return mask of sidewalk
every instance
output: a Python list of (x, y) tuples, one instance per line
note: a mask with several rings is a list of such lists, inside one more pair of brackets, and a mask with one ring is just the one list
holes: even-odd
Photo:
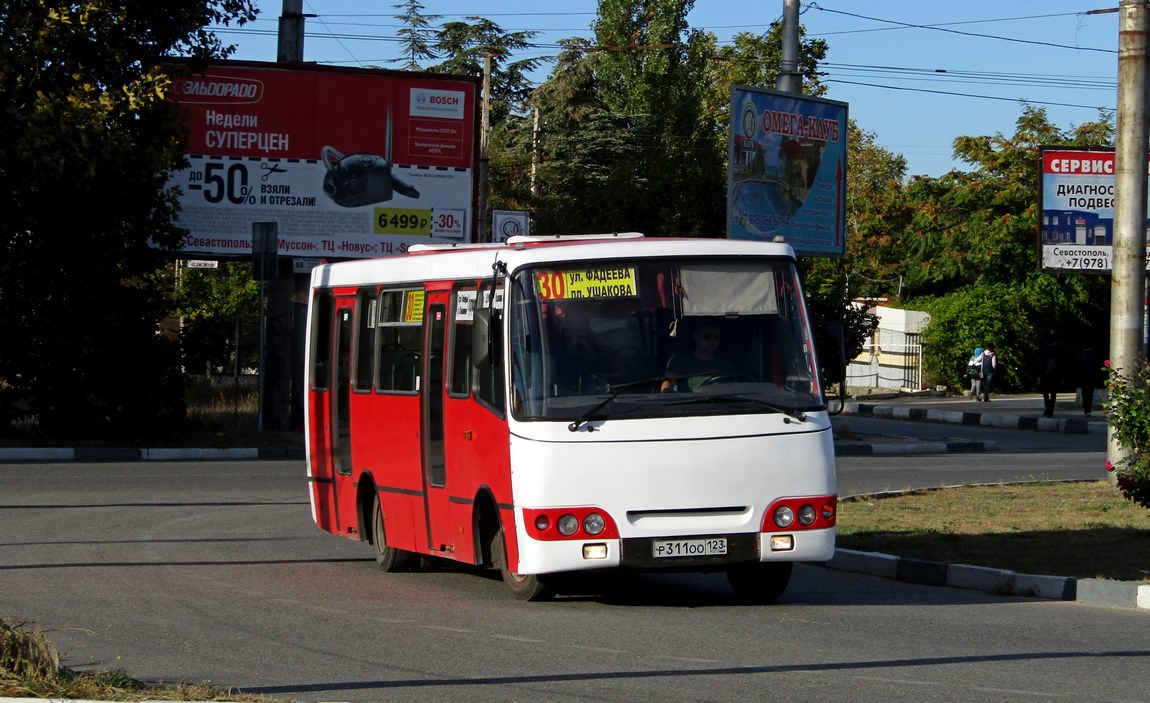
[(1091, 416), (1086, 416), (1071, 394), (1065, 394), (1056, 405), (1053, 417), (1043, 417), (1043, 400), (1040, 394), (1027, 394), (992, 396), (990, 403), (968, 400), (963, 396), (948, 396), (935, 392), (875, 394), (851, 398), (845, 405), (843, 414), (979, 426), (1084, 434), (1107, 434), (1107, 424), (1103, 411), (1095, 409)]

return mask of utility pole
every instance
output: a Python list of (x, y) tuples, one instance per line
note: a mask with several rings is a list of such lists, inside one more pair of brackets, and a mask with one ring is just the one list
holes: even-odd
[(784, 0), (783, 24), (780, 69), (776, 81), (776, 89), (782, 92), (796, 94), (801, 94), (802, 90), (801, 77), (798, 70), (800, 0)]
[(488, 210), (489, 165), (490, 101), (492, 61), (492, 54), (484, 54), (482, 89), (482, 95), (480, 136), (479, 173), (479, 200), (477, 210), (476, 237), (479, 242), (487, 242), (491, 240), (487, 233)]
[[(1113, 237), (1112, 299), (1110, 316), (1111, 336), (1110, 360), (1113, 367), (1128, 373), (1145, 359), (1144, 329), (1147, 205), (1147, 161), (1150, 148), (1147, 120), (1147, 39), (1150, 28), (1150, 11), (1143, 0), (1120, 0), (1116, 152), (1115, 157), (1115, 215)], [(1128, 453), (1119, 447), (1112, 428), (1108, 432), (1107, 459), (1115, 465)]]
[(541, 158), (542, 135), (541, 130), (541, 113), (537, 106), (533, 112), (532, 153), (531, 178), (530, 181), (530, 191), (532, 195), (537, 197), (539, 193), (538, 180), (538, 171)]
[(298, 63), (303, 61), (304, 23), (304, 16), (302, 12), (302, 0), (284, 0), (278, 30), (277, 62)]
[[(266, 362), (260, 370), (261, 390), (259, 424), (260, 431), (267, 429), (275, 430), (302, 429), (304, 392), (302, 385), (303, 373), (303, 355), (306, 313), (304, 307), (295, 301), (306, 300), (306, 294), (300, 294), (301, 287), (305, 292), (309, 283), (307, 274), (286, 273), (275, 277), (269, 284), (266, 299), (268, 325), (261, 333), (261, 343), (266, 346)], [(302, 0), (283, 0), (277, 43), (277, 63), (299, 63), (303, 61), (305, 16), (302, 11)], [(291, 259), (284, 262), (277, 256), (271, 260), (273, 266), (288, 265)], [(261, 306), (266, 303), (261, 295)]]

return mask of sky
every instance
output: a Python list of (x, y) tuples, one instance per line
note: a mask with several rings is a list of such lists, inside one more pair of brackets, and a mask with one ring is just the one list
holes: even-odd
[[(952, 143), (959, 136), (1013, 135), (1024, 101), (1047, 110), (1051, 122), (1063, 130), (1098, 119), (1100, 109), (1113, 111), (1116, 105), (1118, 14), (1090, 12), (1117, 8), (1118, 0), (966, 0), (960, 3), (931, 0), (801, 0), (801, 20), (809, 38), (821, 38), (829, 44), (824, 66), (825, 98), (847, 103), (849, 115), (862, 129), (875, 134), (878, 145), (907, 158), (908, 175), (939, 176), (953, 168), (970, 169), (969, 165), (953, 160)], [(396, 0), (304, 0), (305, 23), (304, 60), (348, 67), (393, 66), (399, 51)], [(510, 31), (532, 30), (537, 49), (518, 56), (555, 56), (559, 39), (591, 36), (597, 1), (583, 0), (546, 4), (533, 0), (485, 0), (483, 4), (461, 0), (421, 0), (424, 15), (440, 15), (444, 22), (479, 15)], [(784, 1), (697, 0), (687, 20), (691, 28), (713, 32), (722, 43), (738, 32), (762, 33), (782, 17)], [(256, 0), (262, 16), (253, 24), (221, 33), (221, 39), (238, 47), (233, 59), (275, 62), (278, 19), (283, 6), (282, 0)], [(545, 63), (536, 80), (544, 81), (551, 65)]]

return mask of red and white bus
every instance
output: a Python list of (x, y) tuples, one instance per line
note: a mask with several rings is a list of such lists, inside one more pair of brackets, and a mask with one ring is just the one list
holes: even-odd
[(412, 568), (422, 554), (500, 570), (514, 595), (531, 601), (549, 596), (562, 573), (601, 569), (722, 571), (739, 598), (768, 603), (785, 591), (794, 561), (826, 561), (833, 555), (837, 504), (832, 430), (793, 250), (787, 244), (705, 239), (647, 239), (637, 234), (512, 238), (505, 243), (414, 247), (404, 255), (322, 265), (312, 271), (307, 350), (307, 456), (313, 520), (335, 535), (370, 542), (383, 571)]

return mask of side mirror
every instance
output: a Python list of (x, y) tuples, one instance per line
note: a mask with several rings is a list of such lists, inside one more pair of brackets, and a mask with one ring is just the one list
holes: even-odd
[(490, 369), (492, 360), (491, 333), (491, 308), (477, 308), (474, 313), (472, 332), (472, 356), (474, 366), (482, 371)]
[(824, 330), (824, 338), (827, 342), (828, 349), (820, 350), (820, 359), (823, 363), (822, 374), (823, 385), (837, 384), (838, 389), (837, 406), (832, 405), (831, 415), (841, 413), (845, 407), (846, 395), (845, 390), (847, 361), (845, 355), (845, 329), (841, 320), (832, 320), (825, 323)]

